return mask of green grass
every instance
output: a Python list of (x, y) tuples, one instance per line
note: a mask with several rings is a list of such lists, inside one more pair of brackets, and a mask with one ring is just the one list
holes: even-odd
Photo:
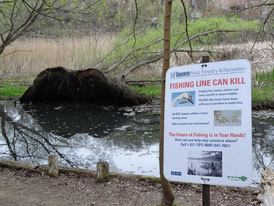
[[(265, 72), (256, 72), (252, 77), (252, 103), (260, 103), (264, 104), (264, 103), (268, 104), (274, 102), (274, 68), (273, 70)], [(146, 94), (155, 98), (160, 98), (161, 93), (161, 89), (160, 85), (155, 85), (153, 86), (144, 86), (146, 87), (130, 86), (134, 89), (139, 91), (144, 94)]]
[(256, 72), (255, 75), (252, 76), (252, 103), (273, 103), (274, 101), (274, 69), (271, 70), (273, 71), (261, 72)]
[(159, 86), (152, 85), (143, 87), (135, 86), (129, 86), (132, 88), (135, 90), (136, 90), (142, 93), (153, 97), (154, 98), (159, 98), (161, 94), (161, 87)]
[(252, 76), (252, 81), (253, 87), (261, 87), (259, 88), (268, 87), (272, 87), (273, 89), (274, 85), (274, 69), (271, 70), (273, 71), (270, 71), (256, 72), (255, 75)]
[(253, 88), (252, 91), (252, 103), (269, 103), (274, 102), (274, 88), (272, 87), (265, 87), (261, 88)]
[(27, 89), (27, 87), (25, 86), (20, 85), (20, 82), (25, 82), (25, 79), (24, 81), (22, 80), (6, 79), (4, 80), (0, 80), (0, 98), (17, 98), (23, 95), (23, 94)]
[[(274, 89), (271, 85), (270, 87), (261, 87), (263, 88), (253, 87), (252, 90), (252, 103), (269, 103), (274, 102)], [(148, 86), (146, 87), (130, 86), (134, 89), (139, 91), (144, 94), (151, 96), (155, 98), (160, 98), (161, 92), (161, 87), (159, 86)]]
[[(259, 84), (260, 86), (262, 81), (267, 86), (259, 87), (255, 85), (254, 85), (252, 89), (252, 103), (273, 103), (274, 101), (273, 77), (273, 71), (272, 71), (267, 74), (258, 74), (254, 77), (255, 81), (260, 82)], [(25, 86), (20, 85), (21, 83), (25, 83), (29, 82), (27, 80), (17, 79), (6, 79), (4, 80), (0, 80), (0, 98), (17, 98), (23, 95), (23, 94), (27, 89), (27, 87)], [(132, 88), (142, 93), (150, 96), (154, 98), (160, 98), (161, 92), (161, 86), (159, 85), (152, 85), (148, 86), (141, 87), (137, 86), (129, 86)]]

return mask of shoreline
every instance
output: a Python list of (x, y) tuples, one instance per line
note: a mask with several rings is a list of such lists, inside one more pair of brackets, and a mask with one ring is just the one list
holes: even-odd
[[(113, 177), (107, 182), (98, 182), (95, 177), (83, 174), (72, 173), (62, 174), (54, 178), (49, 176), (45, 171), (37, 169), (30, 170), (5, 168), (0, 166), (0, 196), (1, 201), (5, 206), (24, 205), (73, 206), (78, 205), (115, 206), (119, 205), (128, 206), (154, 206), (160, 204), (162, 196), (162, 188), (161, 183), (152, 179), (138, 178), (122, 176)], [(258, 205), (261, 201), (257, 198), (260, 191), (258, 188), (246, 188), (219, 186), (212, 185), (210, 188), (211, 192), (211, 201), (212, 205)], [(173, 191), (175, 195), (175, 205), (196, 206), (200, 206), (202, 202), (202, 186), (200, 185), (185, 183), (171, 183)]]
[[(0, 168), (5, 168), (17, 170), (21, 170), (32, 171), (36, 170), (39, 171), (48, 172), (50, 166), (46, 165), (36, 165), (29, 163), (25, 163), (20, 161), (10, 160), (0, 158)], [(61, 175), (82, 175), (91, 177), (96, 178), (96, 170), (85, 169), (68, 167), (62, 167), (58, 166), (59, 171), (59, 175), (55, 177), (57, 177)], [(117, 173), (109, 172), (109, 179), (117, 178), (121, 177), (129, 179), (138, 179), (144, 181), (156, 182), (160, 183), (161, 182), (160, 177), (156, 177), (143, 175), (132, 174), (122, 173)], [(253, 186), (245, 187), (226, 186), (220, 185), (212, 185), (215, 186), (222, 187), (235, 188), (242, 189), (240, 188), (246, 189), (252, 192), (256, 192), (259, 189), (260, 185), (257, 186), (259, 187), (251, 187)], [(196, 186), (200, 184), (191, 183), (177, 182), (170, 182), (174, 185), (183, 184)]]
[[(257, 111), (263, 111), (274, 112), (274, 102), (269, 103), (261, 102), (255, 102), (257, 103), (252, 103), (252, 112)], [(148, 107), (161, 107), (160, 100), (160, 98), (153, 98), (150, 104), (146, 104), (131, 106), (127, 106), (125, 107), (131, 108), (135, 108), (147, 106)], [(72, 103), (81, 104), (81, 103), (85, 104), (90, 102), (66, 102), (66, 101), (64, 102), (41, 102), (37, 103), (40, 104), (41, 103), (46, 105), (46, 104), (50, 105), (51, 104), (74, 104)], [(19, 98), (10, 97), (6, 98), (1, 98), (0, 96), (0, 101), (7, 101), (14, 102), (14, 104), (18, 104), (16, 103), (22, 104), (19, 102)], [(109, 105), (105, 105), (103, 106), (107, 106)], [(119, 107), (123, 107), (125, 106), (121, 106)], [(92, 103), (92, 102), (89, 103), (93, 104)], [(97, 106), (102, 106), (100, 105), (99, 105)], [(110, 105), (108, 106), (113, 106), (111, 105)]]

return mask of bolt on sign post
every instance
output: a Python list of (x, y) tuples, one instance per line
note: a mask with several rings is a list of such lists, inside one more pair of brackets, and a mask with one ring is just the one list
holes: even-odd
[(252, 138), (251, 115), (251, 66), (249, 61), (245, 60), (234, 60), (228, 61), (197, 64), (170, 68), (166, 74), (165, 99), (164, 138), (164, 175), (166, 179), (170, 181), (187, 182), (208, 185), (216, 185), (245, 187), (250, 185), (252, 181)]

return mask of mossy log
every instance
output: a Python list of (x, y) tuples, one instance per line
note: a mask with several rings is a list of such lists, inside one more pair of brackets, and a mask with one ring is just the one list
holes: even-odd
[(107, 77), (103, 73), (96, 69), (76, 70), (71, 70), (61, 67), (56, 67), (52, 68), (48, 68), (37, 75), (32, 86), (31, 85), (19, 100), (22, 103), (27, 103), (61, 101), (88, 101), (96, 104), (113, 105), (127, 105), (129, 106), (147, 103), (151, 100), (148, 97), (132, 90), (125, 84), (121, 81), (116, 79)]

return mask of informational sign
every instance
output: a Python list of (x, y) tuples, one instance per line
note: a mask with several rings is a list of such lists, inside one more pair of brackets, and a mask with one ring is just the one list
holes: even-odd
[(164, 175), (169, 181), (188, 182), (201, 184), (235, 186), (244, 187), (250, 185), (252, 181), (252, 148), (251, 105), (251, 66), (248, 60), (235, 60), (229, 61), (199, 64), (170, 68), (166, 74), (165, 116), (164, 131)]

